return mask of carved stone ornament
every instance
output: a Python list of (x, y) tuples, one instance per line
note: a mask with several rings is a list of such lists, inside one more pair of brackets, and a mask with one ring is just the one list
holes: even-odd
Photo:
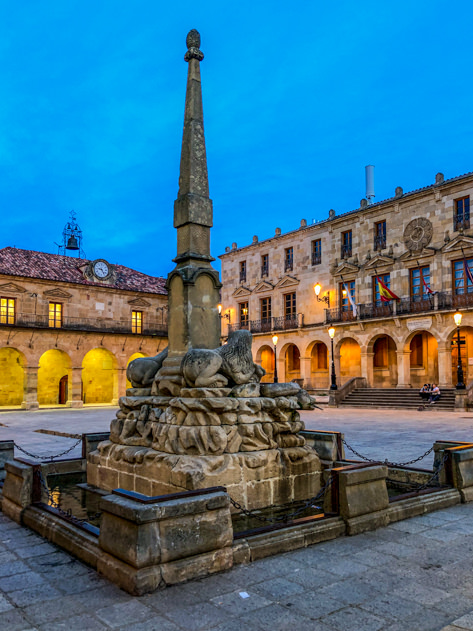
[(433, 234), (433, 227), (431, 222), (422, 216), (411, 221), (405, 228), (403, 237), (406, 248), (410, 251), (420, 251), (431, 242)]

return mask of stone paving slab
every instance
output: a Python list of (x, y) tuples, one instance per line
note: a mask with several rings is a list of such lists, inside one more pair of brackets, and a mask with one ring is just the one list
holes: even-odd
[[(10, 631), (73, 631), (113, 629), (132, 631), (241, 631), (287, 631), (293, 628), (316, 631), (440, 631), (473, 630), (473, 534), (467, 526), (473, 522), (473, 505), (466, 504), (391, 525), (377, 531), (339, 539), (234, 568), (228, 572), (140, 597), (132, 597), (65, 552), (50, 544), (37, 544), (36, 534), (12, 522), (0, 513), (0, 628)], [(433, 531), (441, 532), (448, 530), (454, 537), (447, 543), (425, 536)], [(43, 554), (24, 555), (28, 545), (36, 549), (46, 545)]]

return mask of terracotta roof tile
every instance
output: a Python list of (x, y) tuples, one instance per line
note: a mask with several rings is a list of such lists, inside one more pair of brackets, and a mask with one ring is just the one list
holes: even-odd
[(122, 265), (113, 265), (115, 272), (114, 283), (107, 282), (103, 283), (87, 280), (82, 271), (83, 267), (88, 264), (89, 260), (28, 250), (24, 250), (11, 247), (0, 248), (0, 274), (48, 280), (93, 286), (109, 287), (122, 290), (166, 295), (165, 278), (149, 276)]

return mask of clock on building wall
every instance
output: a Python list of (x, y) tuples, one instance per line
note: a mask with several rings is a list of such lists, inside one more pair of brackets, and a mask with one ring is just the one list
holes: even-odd
[(423, 217), (419, 217), (408, 223), (404, 231), (404, 235), (403, 236), (406, 247), (409, 251), (420, 251), (430, 243), (433, 235), (433, 227), (431, 222), (427, 219)]
[(91, 270), (93, 274), (98, 280), (102, 281), (107, 280), (111, 276), (112, 272), (111, 266), (108, 262), (103, 259), (97, 259), (91, 263)]

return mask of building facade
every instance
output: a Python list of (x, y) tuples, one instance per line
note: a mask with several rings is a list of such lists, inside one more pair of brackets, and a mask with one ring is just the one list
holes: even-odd
[(102, 259), (94, 261), (7, 247), (0, 250), (0, 408), (19, 406), (32, 410), (41, 405), (62, 405), (81, 408), (84, 404), (117, 403), (119, 397), (125, 394), (127, 364), (136, 357), (154, 356), (167, 346), (167, 295), (164, 278), (152, 277), (120, 265), (113, 265)]
[(274, 379), (274, 348), (271, 336), (277, 335), (277, 368), (280, 381), (300, 380), (309, 389), (326, 389), (330, 382), (330, 349), (329, 326), (334, 328), (334, 357), (338, 386), (355, 377), (366, 377), (368, 386), (382, 388), (415, 387), (434, 382), (445, 388), (456, 384), (458, 359), (457, 330), (453, 316), (456, 311), (461, 312), (460, 349), (466, 384), (473, 380), (473, 228), (470, 224), (470, 201), (473, 195), (473, 172), (447, 180), (439, 172), (433, 184), (406, 194), (399, 186), (393, 198), (370, 205), (364, 199), (357, 210), (338, 215), (331, 209), (328, 219), (308, 225), (303, 219), (298, 229), (282, 235), (277, 227), (274, 237), (261, 241), (255, 236), (250, 245), (238, 249), (236, 242), (222, 256), (222, 333), (237, 328), (249, 328), (253, 334), (254, 357), (267, 371), (267, 382)]

